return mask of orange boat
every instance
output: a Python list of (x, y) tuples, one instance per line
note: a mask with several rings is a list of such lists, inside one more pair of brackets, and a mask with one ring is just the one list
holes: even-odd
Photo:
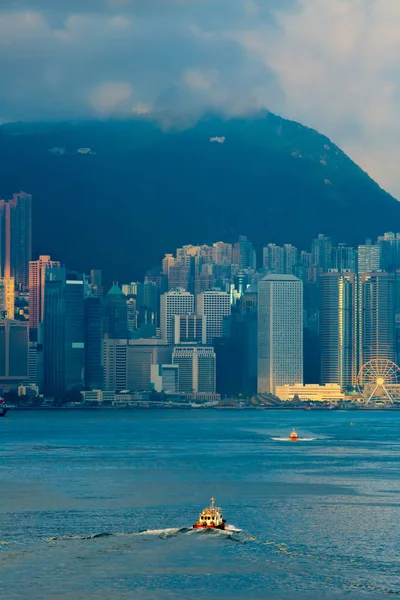
[(198, 520), (193, 526), (194, 529), (217, 529), (224, 530), (226, 521), (222, 516), (221, 509), (215, 506), (215, 499), (211, 498), (210, 502), (210, 506), (205, 508), (200, 514)]

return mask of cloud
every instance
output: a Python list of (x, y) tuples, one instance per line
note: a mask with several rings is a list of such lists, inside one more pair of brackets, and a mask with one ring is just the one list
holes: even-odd
[(89, 105), (93, 107), (96, 112), (103, 114), (110, 114), (116, 111), (120, 111), (127, 112), (127, 101), (132, 97), (133, 87), (127, 82), (104, 82), (94, 87), (90, 92), (88, 99)]
[(237, 115), (264, 108), (318, 129), (344, 148), (355, 160), (383, 185), (400, 196), (400, 151), (398, 143), (400, 132), (400, 4), (398, 0), (73, 0), (63, 3), (52, 0), (2, 0), (0, 16), (0, 121), (40, 119), (86, 118), (111, 115), (165, 113), (185, 117), (190, 124), (205, 111), (217, 110), (228, 115)]

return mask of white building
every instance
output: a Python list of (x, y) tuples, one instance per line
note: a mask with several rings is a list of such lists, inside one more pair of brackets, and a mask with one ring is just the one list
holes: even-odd
[(321, 401), (331, 400), (334, 401), (345, 399), (345, 395), (342, 390), (339, 384), (325, 384), (327, 385), (309, 384), (305, 385), (298, 383), (299, 384), (290, 385), (276, 386), (275, 393), (282, 401), (292, 400), (296, 395), (300, 400)]
[(103, 354), (104, 390), (111, 391), (119, 391), (123, 390), (138, 391), (150, 391), (151, 387), (151, 366), (156, 364), (171, 363), (171, 348), (165, 340), (153, 339), (140, 339), (136, 340), (132, 339), (114, 339), (104, 338), (103, 343)]
[(206, 325), (207, 321), (206, 317), (193, 314), (188, 315), (174, 315), (174, 345), (189, 344), (201, 344), (205, 345), (207, 342), (207, 334)]
[(358, 271), (360, 274), (369, 273), (373, 273), (380, 270), (381, 256), (381, 247), (377, 245), (359, 245), (358, 248)]
[(167, 365), (165, 364), (157, 364), (151, 366), (151, 381), (153, 389), (157, 392), (176, 393), (179, 391), (179, 364), (173, 364)]
[(206, 344), (212, 344), (214, 339), (222, 337), (222, 331), (223, 319), (231, 314), (231, 302), (230, 295), (226, 292), (216, 290), (212, 290), (201, 293), (197, 297), (197, 311), (198, 315), (206, 317)]
[(161, 295), (160, 302), (160, 326), (161, 338), (171, 344), (173, 343), (174, 333), (174, 315), (190, 314), (194, 313), (194, 296), (190, 293), (179, 289), (177, 290), (173, 290)]
[(174, 348), (172, 359), (173, 365), (179, 365), (179, 391), (190, 393), (215, 393), (216, 377), (216, 356), (213, 347), (195, 346), (182, 346)]
[(275, 393), (276, 386), (289, 385), (303, 382), (303, 286), (302, 281), (292, 275), (268, 275), (258, 282), (258, 393)]

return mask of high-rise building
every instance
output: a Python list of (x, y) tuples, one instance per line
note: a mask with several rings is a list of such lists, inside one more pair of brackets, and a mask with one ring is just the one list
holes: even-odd
[(173, 341), (174, 345), (187, 344), (201, 344), (205, 345), (207, 342), (206, 317), (193, 314), (185, 315), (174, 315), (174, 339)]
[(104, 321), (104, 304), (101, 297), (87, 297), (84, 302), (85, 318), (85, 387), (90, 390), (95, 389), (102, 389), (103, 383), (102, 352), (102, 348)]
[(136, 282), (130, 282), (129, 284), (125, 284), (121, 285), (122, 291), (126, 296), (137, 296), (138, 294), (138, 287), (144, 284), (140, 284)]
[(151, 383), (155, 391), (169, 393), (177, 393), (179, 390), (179, 365), (169, 364), (156, 364), (151, 366)]
[(113, 391), (129, 390), (132, 391), (151, 391), (151, 366), (159, 364), (169, 364), (171, 361), (171, 348), (165, 340), (151, 339), (126, 340), (120, 339), (112, 339), (105, 337), (103, 340), (103, 352), (104, 390)]
[(213, 244), (212, 258), (216, 265), (232, 265), (232, 253), (233, 251), (232, 244), (221, 242), (217, 242)]
[(284, 249), (280, 246), (271, 243), (263, 249), (263, 267), (269, 272), (279, 274), (284, 274)]
[(83, 387), (84, 381), (85, 349), (84, 289), (83, 278), (74, 273), (67, 272), (65, 268), (58, 267), (46, 268), (43, 330), (44, 352), (44, 389), (46, 394), (50, 396), (59, 397), (74, 388)]
[(290, 244), (284, 244), (284, 273), (292, 275), (294, 274), (294, 269), (298, 259), (298, 249), (294, 246)]
[(160, 321), (161, 339), (166, 340), (169, 344), (173, 344), (174, 332), (174, 315), (190, 314), (194, 314), (194, 296), (188, 292), (179, 289), (177, 290), (173, 290), (161, 295), (160, 304)]
[(394, 275), (387, 273), (381, 272), (363, 274), (359, 275), (359, 332), (360, 337), (359, 352), (360, 367), (370, 360), (379, 358), (396, 361), (395, 324), (395, 307), (396, 303), (395, 296), (396, 288)]
[(246, 236), (239, 236), (239, 241), (235, 243), (233, 250), (233, 263), (237, 265), (241, 269), (247, 269), (256, 270), (256, 254), (252, 242), (249, 241)]
[(126, 300), (127, 312), (127, 325), (129, 334), (137, 329), (138, 323), (137, 313), (136, 306), (136, 298), (131, 297)]
[(106, 320), (105, 331), (111, 339), (123, 339), (127, 338), (128, 332), (127, 307), (126, 302), (126, 297), (119, 286), (114, 283), (112, 287), (106, 295), (104, 300), (105, 306), (105, 318)]
[(303, 286), (301, 281), (292, 275), (271, 275), (266, 276), (258, 282), (258, 392), (263, 393), (274, 393), (277, 385), (290, 385), (303, 382)]
[(103, 295), (102, 275), (102, 271), (100, 270), (93, 270), (93, 268), (90, 272), (90, 282), (92, 289), (92, 295), (102, 297)]
[(332, 239), (328, 237), (323, 234), (319, 234), (317, 238), (312, 241), (312, 246), (311, 251), (313, 259), (313, 264), (321, 268), (323, 272), (327, 272), (332, 266)]
[(4, 277), (8, 279), (13, 277), (17, 286), (27, 291), (29, 284), (29, 262), (31, 261), (32, 245), (32, 196), (21, 191), (19, 194), (14, 194), (12, 199), (7, 202), (0, 200), (1, 231), (1, 252), (2, 272)]
[(222, 337), (222, 329), (223, 319), (227, 316), (231, 314), (231, 303), (230, 296), (227, 292), (223, 292), (218, 290), (211, 290), (199, 294), (197, 298), (197, 311), (198, 315), (206, 317), (206, 344), (212, 344), (214, 339)]
[(38, 347), (38, 343), (35, 341), (29, 343), (28, 362), (28, 380), (30, 384), (39, 385)]
[(320, 320), (319, 325), (321, 353), (321, 383), (326, 384), (338, 384), (342, 387), (355, 386), (359, 369), (358, 354), (358, 342), (359, 338), (358, 323), (357, 278), (354, 273), (332, 270), (320, 276)]
[(13, 320), (15, 315), (15, 282), (13, 277), (8, 278), (0, 278), (0, 318), (4, 318)]
[(362, 245), (358, 246), (358, 274), (371, 273), (376, 272), (380, 270), (381, 256), (381, 247), (377, 245), (367, 244), (369, 245)]
[(189, 393), (215, 393), (216, 373), (216, 360), (214, 348), (205, 346), (181, 346), (174, 348), (172, 359), (173, 365), (179, 365), (179, 391)]
[(51, 256), (43, 255), (36, 261), (31, 261), (29, 264), (29, 328), (32, 330), (36, 330), (44, 317), (44, 298), (45, 280), (46, 268), (60, 267), (60, 263), (57, 261), (52, 261), (50, 257)]
[(357, 253), (354, 247), (349, 247), (343, 243), (339, 243), (337, 247), (333, 248), (332, 255), (332, 268), (340, 272), (343, 271), (349, 271), (353, 273), (357, 273)]
[(29, 331), (27, 322), (4, 319), (0, 319), (0, 386), (6, 389), (17, 387), (20, 383), (28, 381), (29, 375), (28, 363), (29, 347)]

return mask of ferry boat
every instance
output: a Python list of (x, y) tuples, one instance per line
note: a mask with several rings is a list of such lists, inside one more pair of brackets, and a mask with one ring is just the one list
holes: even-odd
[(292, 433), (290, 434), (289, 439), (291, 441), (298, 441), (300, 439), (296, 431), (293, 429)]
[(4, 399), (0, 398), (0, 417), (4, 417), (8, 411), (8, 409), (5, 403)]
[(221, 509), (215, 506), (215, 499), (211, 498), (210, 502), (210, 506), (203, 509), (201, 513), (197, 522), (193, 526), (194, 529), (217, 529), (224, 530), (226, 521), (222, 516)]

